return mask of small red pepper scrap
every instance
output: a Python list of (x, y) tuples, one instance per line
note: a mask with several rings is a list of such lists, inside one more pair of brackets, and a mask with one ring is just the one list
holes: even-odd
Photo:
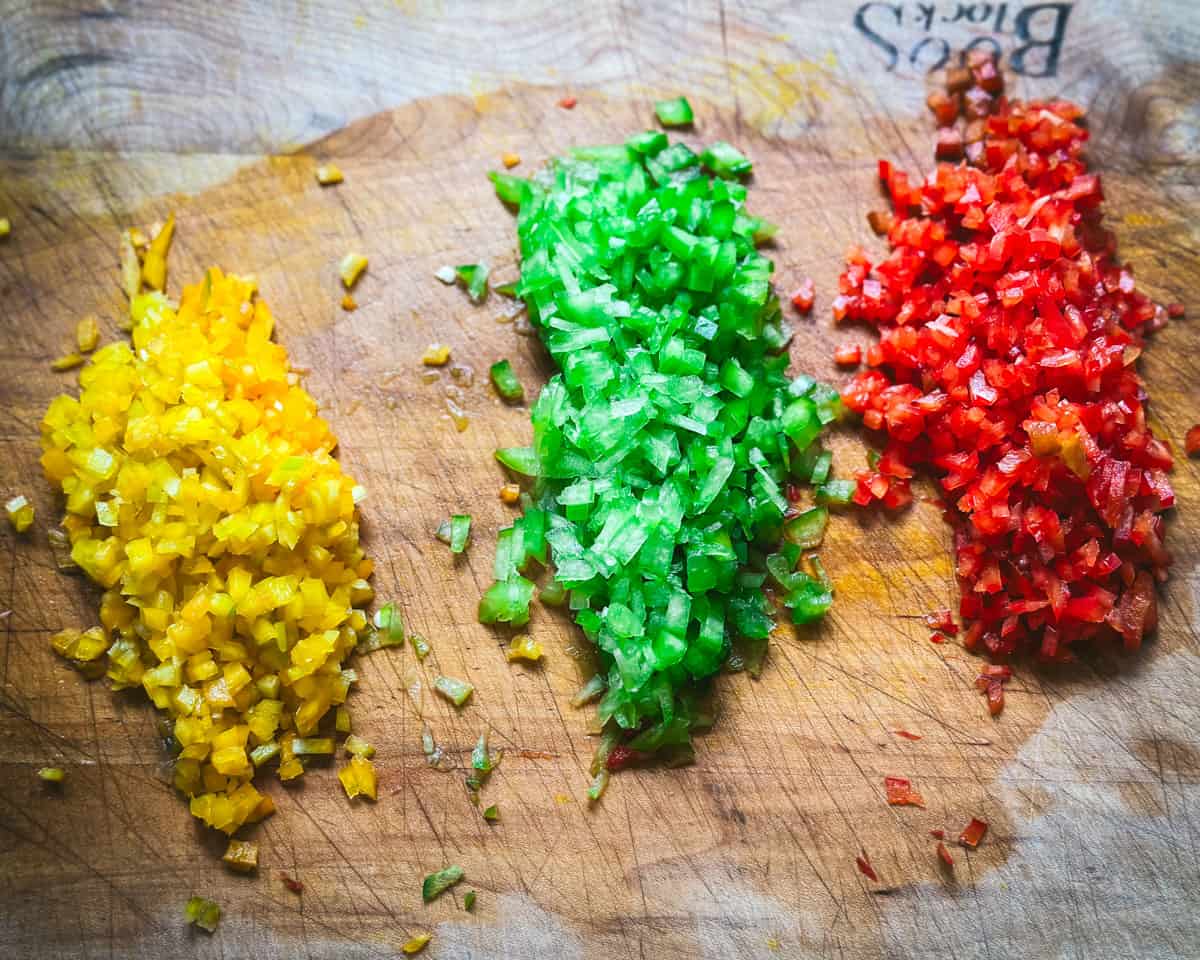
[(566, 96), (558, 101), (558, 106), (564, 109), (569, 110), (573, 109), (577, 104), (577, 98), (573, 96)]
[(938, 857), (941, 859), (942, 863), (951, 868), (954, 866), (954, 860), (944, 843), (939, 840), (936, 848)]
[(1190, 428), (1185, 435), (1185, 449), (1188, 456), (1194, 456), (1200, 452), (1200, 422)]
[(857, 366), (861, 363), (862, 355), (861, 345), (855, 344), (839, 346), (835, 351), (834, 355), (835, 363), (841, 366)]
[(906, 740), (915, 741), (922, 739), (922, 735), (916, 734), (904, 729), (900, 729), (893, 731), (896, 735)]
[(300, 881), (285, 873), (281, 873), (279, 877), (290, 892), (297, 894), (302, 894), (304, 889), (304, 884)]
[(940, 632), (935, 632), (930, 635), (930, 642), (937, 644), (944, 644), (948, 642), (946, 637)]
[(972, 818), (969, 824), (964, 828), (959, 837), (958, 842), (965, 847), (977, 848), (986, 833), (988, 829), (988, 823), (977, 818)]
[(912, 789), (911, 781), (904, 777), (886, 776), (884, 781), (887, 800), (890, 805), (911, 805), (924, 807), (923, 797)]
[(1176, 319), (1185, 315), (1185, 307), (1183, 303), (1178, 302), (1174, 302), (1166, 305), (1166, 311), (1169, 318)]
[(949, 608), (928, 613), (923, 618), (925, 625), (932, 630), (936, 630), (950, 636), (956, 636), (959, 629)]
[(869, 879), (877, 883), (879, 879), (874, 869), (864, 854), (856, 857), (856, 863), (860, 872)]
[(810, 277), (806, 277), (801, 280), (799, 285), (791, 296), (791, 302), (798, 311), (805, 313), (811, 311), (815, 298), (815, 281)]
[(991, 664), (985, 666), (975, 681), (975, 688), (986, 693), (989, 712), (993, 717), (1002, 712), (1004, 705), (1004, 691), (1003, 686), (1012, 676), (1011, 666)]
[(608, 771), (619, 771), (649, 758), (647, 754), (624, 745), (616, 745), (609, 753), (605, 763)]
[(944, 830), (940, 829), (929, 830), (930, 836), (938, 840), (944, 840), (945, 834)]

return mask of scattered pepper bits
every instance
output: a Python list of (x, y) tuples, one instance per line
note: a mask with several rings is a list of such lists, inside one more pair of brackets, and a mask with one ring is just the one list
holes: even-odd
[[(1003, 657), (1025, 648), (1050, 661), (1070, 659), (1072, 643), (1093, 637), (1117, 637), (1132, 651), (1157, 624), (1156, 583), (1168, 575), (1162, 513), (1175, 503), (1170, 481), (1171, 453), (1146, 424), (1144, 388), (1134, 366), (1147, 334), (1163, 326), (1167, 313), (1135, 289), (1132, 273), (1114, 258), (1114, 237), (1100, 226), (1102, 189), (1081, 156), (1088, 135), (1078, 106), (1062, 101), (1024, 103), (1001, 98), (1002, 78), (991, 61), (977, 56), (964, 71), (951, 71), (948, 98), (930, 98), (939, 122), (952, 123), (961, 106), (966, 131), (943, 126), (938, 156), (965, 156), (916, 181), (882, 160), (878, 171), (895, 209), (888, 258), (875, 266), (860, 249), (851, 250), (833, 307), (836, 320), (864, 321), (881, 328), (880, 343), (867, 352), (868, 367), (843, 388), (843, 401), (889, 441), (876, 467), (857, 474), (854, 502), (899, 507), (911, 502), (910, 480), (917, 465), (933, 471), (950, 499), (946, 516), (954, 526), (965, 648)], [(999, 686), (988, 690), (993, 711), (1003, 704)]]
[(352, 252), (345, 255), (339, 263), (338, 271), (342, 282), (346, 290), (350, 290), (355, 284), (368, 265), (368, 260), (364, 255)]

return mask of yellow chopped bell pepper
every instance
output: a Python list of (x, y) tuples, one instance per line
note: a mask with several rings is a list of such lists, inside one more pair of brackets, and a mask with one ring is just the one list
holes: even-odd
[[(104, 588), (97, 628), (62, 631), (51, 640), (55, 650), (88, 676), (107, 674), (117, 689), (138, 686), (172, 719), (179, 747), (173, 778), (197, 819), (228, 834), (273, 812), (274, 804), (251, 785), (256, 769), (278, 759), (281, 780), (304, 774), (300, 753), (334, 747), (317, 729), (344, 704), (355, 676), (343, 666), (366, 628), (372, 566), (359, 544), (358, 505), (363, 493), (331, 455), (338, 442), (289, 367), (286, 351), (272, 341), (274, 318), (250, 281), (211, 268), (201, 282), (185, 288), (177, 305), (163, 296), (166, 254), (175, 224), (170, 218), (149, 245), (142, 268), (132, 234), (121, 235), (123, 283), (130, 296), (131, 341), (101, 346), (79, 373), (79, 398), (60, 396), (49, 405), (41, 426), (44, 473), (67, 500), (61, 535), (74, 563)], [(365, 760), (353, 769), (359, 792), (374, 795), (373, 771)]]

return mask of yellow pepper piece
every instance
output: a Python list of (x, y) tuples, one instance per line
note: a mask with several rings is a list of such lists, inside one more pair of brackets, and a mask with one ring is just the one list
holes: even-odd
[[(131, 303), (141, 293), (142, 279), (142, 269), (132, 231), (124, 231), (119, 242), (119, 258), (122, 284), (122, 288)], [(126, 321), (122, 329), (131, 329), (131, 325)]]
[(156, 291), (165, 291), (167, 267), (167, 257), (174, 233), (175, 222), (173, 212), (151, 241), (142, 266), (142, 279), (147, 286)]
[(351, 757), (350, 762), (339, 770), (338, 775), (348, 797), (352, 799), (361, 795), (373, 800), (377, 798), (377, 782), (375, 769), (371, 761), (363, 757), (355, 755)]
[(431, 344), (423, 354), (421, 359), (423, 364), (427, 366), (443, 366), (450, 360), (450, 347), (437, 344)]
[(353, 755), (363, 757), (370, 760), (375, 754), (375, 748), (357, 734), (350, 734), (344, 742), (344, 746), (347, 752)]
[(24, 495), (17, 495), (8, 500), (4, 506), (9, 520), (13, 527), (18, 533), (22, 533), (29, 529), (35, 518), (35, 511), (33, 506)]
[(431, 933), (422, 933), (413, 937), (402, 946), (402, 950), (404, 954), (410, 955), (418, 953), (422, 951), (432, 938)]
[(9, 218), (0, 218), (0, 239), (5, 239), (11, 234), (11, 224)]
[(100, 336), (100, 330), (97, 318), (91, 314), (81, 319), (76, 325), (76, 340), (78, 348), (81, 353), (88, 353), (95, 349), (98, 344)]
[(318, 183), (323, 186), (334, 185), (344, 182), (344, 175), (337, 165), (330, 163), (316, 167), (315, 175)]
[(225, 853), (222, 858), (224, 863), (236, 872), (247, 873), (258, 868), (259, 848), (257, 843), (231, 839)]
[(543, 655), (543, 647), (526, 634), (520, 634), (513, 637), (506, 650), (506, 658), (508, 662), (523, 660), (530, 662), (540, 661)]
[(507, 483), (502, 486), (499, 493), (501, 501), (507, 504), (513, 504), (519, 502), (521, 489), (517, 483)]
[(348, 290), (352, 288), (368, 265), (367, 257), (357, 253), (349, 253), (339, 262), (339, 273), (344, 286)]
[(54, 767), (44, 767), (38, 770), (38, 777), (45, 782), (58, 783), (62, 783), (65, 778), (65, 772), (62, 768)]
[(504, 152), (501, 157), (502, 162), (506, 169), (510, 169), (518, 165), (521, 161), (520, 155), (510, 152)]
[(348, 292), (342, 296), (340, 304), (342, 309), (347, 312), (352, 312), (357, 309), (357, 302)]
[[(129, 309), (133, 340), (100, 346), (79, 374), (79, 397), (60, 396), (51, 403), (41, 424), (43, 469), (50, 482), (67, 496), (62, 532), (72, 562), (103, 587), (98, 627), (55, 634), (53, 648), (87, 676), (107, 675), (115, 688), (141, 687), (154, 704), (172, 718), (180, 749), (173, 778), (197, 819), (228, 834), (273, 812), (274, 804), (251, 784), (257, 768), (278, 760), (281, 780), (303, 775), (302, 751), (333, 750), (332, 741), (317, 732), (344, 705), (355, 675), (343, 666), (366, 628), (372, 567), (359, 542), (357, 506), (363, 493), (332, 456), (337, 440), (289, 366), (286, 351), (272, 341), (274, 318), (252, 282), (213, 269), (199, 283), (185, 288), (177, 306), (155, 289), (142, 294), (139, 274)], [(155, 247), (165, 256), (170, 220), (147, 251), (147, 286), (153, 286)], [(364, 795), (374, 794), (373, 770), (357, 766), (354, 780)], [(126, 232), (121, 245), (136, 260), (135, 240)]]
[(85, 358), (80, 354), (76, 352), (70, 352), (59, 357), (52, 361), (50, 365), (53, 371), (60, 372), (72, 369), (81, 365), (85, 362)]

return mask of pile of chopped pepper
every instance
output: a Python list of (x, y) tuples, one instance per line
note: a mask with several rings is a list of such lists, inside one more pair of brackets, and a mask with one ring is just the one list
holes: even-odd
[(876, 464), (857, 476), (856, 502), (901, 506), (910, 500), (909, 480), (918, 466), (937, 475), (948, 500), (947, 517), (954, 526), (965, 647), (1003, 656), (1027, 648), (1048, 660), (1068, 659), (1077, 640), (1117, 634), (1133, 651), (1156, 625), (1155, 583), (1165, 579), (1168, 565), (1162, 513), (1173, 505), (1170, 452), (1147, 425), (1144, 388), (1135, 368), (1145, 335), (1164, 325), (1167, 313), (1135, 288), (1132, 271), (1115, 260), (1115, 237), (1101, 226), (1101, 187), (1081, 155), (1087, 138), (1080, 107), (1061, 101), (1021, 103), (1001, 97), (1002, 79), (991, 59), (977, 58), (949, 73), (948, 93), (931, 95), (930, 104), (940, 123), (936, 157), (944, 162), (918, 181), (881, 160), (879, 170), (894, 210), (881, 216), (892, 252), (874, 267), (862, 250), (852, 250), (834, 307), (835, 319), (865, 321), (881, 328), (880, 342), (867, 351), (867, 365), (842, 392), (845, 403), (888, 441)]
[(161, 274), (150, 292), (131, 291), (132, 345), (119, 341), (99, 350), (80, 374), (80, 397), (58, 396), (41, 424), (45, 476), (66, 495), (65, 527), (74, 562), (104, 589), (96, 629), (60, 632), (53, 647), (90, 677), (106, 673), (115, 690), (138, 686), (173, 720), (174, 782), (198, 819), (229, 834), (273, 811), (272, 801), (251, 784), (257, 768), (275, 760), (282, 780), (300, 776), (309, 757), (333, 752), (333, 740), (317, 732), (345, 699), (356, 676), (342, 665), (368, 624), (361, 608), (372, 600), (371, 565), (359, 545), (357, 505), (363, 494), (331, 455), (337, 441), (289, 366), (286, 350), (270, 341), (275, 320), (252, 283), (213, 268), (174, 305), (163, 295)]
[[(492, 173), (500, 199), (519, 206), (521, 273), (515, 291), (528, 305), (530, 319), (560, 369), (532, 406), (533, 445), (497, 451), (501, 464), (533, 483), (522, 516), (498, 537), (494, 583), (479, 603), (480, 620), (520, 627), (528, 621), (535, 588), (531, 563), (549, 568), (540, 599), (565, 604), (598, 650), (603, 669), (576, 701), (600, 697), (599, 719), (608, 728), (594, 767), (593, 797), (604, 787), (608, 752), (623, 738), (628, 751), (650, 754), (665, 750), (690, 754), (690, 731), (706, 719), (696, 700), (697, 681), (710, 677), (727, 662), (735, 636), (762, 654), (774, 622), (762, 588), (769, 579), (797, 624), (818, 619), (832, 603), (831, 585), (809, 551), (819, 543), (828, 517), (823, 505), (801, 512), (789, 499), (803, 482), (817, 484), (817, 498), (847, 502), (854, 485), (830, 480), (831, 455), (817, 443), (824, 426), (840, 416), (838, 392), (807, 377), (788, 379), (786, 348), (791, 335), (770, 284), (773, 264), (755, 248), (774, 228), (744, 211), (747, 189), (735, 179), (750, 170), (750, 162), (729, 144), (716, 144), (700, 154), (658, 132), (646, 132), (621, 145), (578, 149), (530, 180)], [(791, 540), (768, 556), (783, 534)]]

